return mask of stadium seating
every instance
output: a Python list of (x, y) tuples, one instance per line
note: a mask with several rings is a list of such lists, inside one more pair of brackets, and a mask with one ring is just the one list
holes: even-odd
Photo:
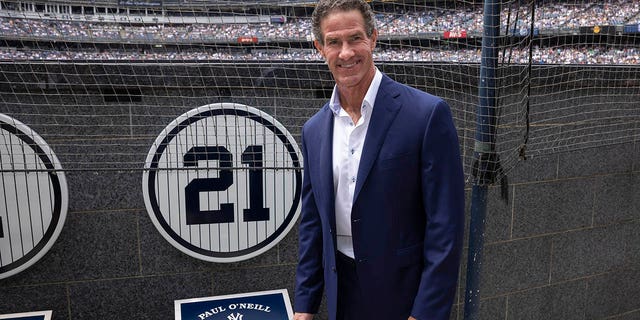
[[(243, 38), (262, 43), (280, 43), (279, 48), (285, 48), (287, 42), (307, 42), (312, 38), (309, 16), (289, 18), (285, 23), (240, 23), (138, 24), (50, 19), (43, 15), (39, 18), (15, 17), (21, 15), (5, 13), (0, 19), (0, 35), (7, 43), (20, 44), (26, 41), (30, 43), (41, 43), (36, 48), (19, 45), (0, 47), (0, 60), (73, 60), (77, 59), (100, 60), (104, 59), (127, 60), (194, 60), (321, 60), (313, 50), (299, 49), (275, 50), (253, 53), (230, 49), (224, 44), (235, 44)], [(416, 6), (406, 6), (412, 10), (395, 10), (391, 13), (379, 11), (376, 16), (378, 29), (382, 38), (395, 39), (418, 37), (439, 38), (446, 32), (452, 32), (479, 37), (482, 30), (482, 16), (481, 7), (463, 7), (455, 9), (442, 9), (418, 10)], [(547, 2), (536, 9), (534, 28), (541, 34), (551, 35), (563, 32), (578, 32), (580, 27), (603, 25), (631, 25), (640, 23), (640, 4), (635, 1), (611, 0), (601, 4), (585, 3), (568, 5), (564, 2)], [(550, 50), (534, 47), (533, 63), (556, 63), (565, 64), (598, 63), (637, 64), (640, 49), (634, 46), (616, 48), (593, 46), (574, 46), (569, 44), (561, 50)], [(479, 50), (441, 47), (437, 50), (418, 51), (414, 48), (399, 48), (392, 47), (377, 50), (376, 59), (383, 61), (410, 61), (479, 62)], [(508, 26), (503, 26), (503, 32), (513, 31), (515, 35), (526, 35), (530, 27), (529, 7), (520, 7), (517, 20), (510, 16), (514, 13), (503, 9), (503, 21), (510, 21)], [(61, 50), (59, 43), (101, 43), (122, 44), (121, 48), (104, 50), (76, 48), (72, 50)], [(158, 45), (173, 45), (173, 49), (154, 50), (150, 49), (128, 48), (123, 44)], [(513, 63), (526, 62), (529, 53), (515, 50)], [(57, 47), (49, 47), (45, 44), (52, 42), (58, 43)]]

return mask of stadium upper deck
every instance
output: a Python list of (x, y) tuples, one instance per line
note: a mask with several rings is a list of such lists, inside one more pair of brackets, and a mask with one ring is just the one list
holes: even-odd
[[(79, 56), (101, 57), (106, 50), (110, 57), (128, 57), (132, 54), (145, 60), (150, 52), (152, 57), (170, 52), (168, 56), (192, 56), (228, 59), (228, 55), (246, 58), (247, 50), (227, 50), (229, 46), (262, 45), (270, 50), (253, 50), (249, 56), (297, 57), (316, 59), (313, 51), (287, 50), (286, 45), (299, 48), (310, 48), (311, 32), (309, 16), (312, 1), (291, 1), (274, 6), (269, 0), (253, 2), (250, 8), (239, 9), (239, 5), (247, 2), (229, 1), (206, 1), (207, 5), (197, 6), (195, 0), (179, 0), (190, 5), (178, 11), (174, 1), (135, 0), (120, 0), (85, 3), (50, 1), (45, 3), (25, 1), (0, 1), (0, 37), (4, 42), (2, 58), (14, 54), (17, 59), (40, 59), (47, 57), (71, 58)], [(587, 33), (593, 34), (596, 26), (602, 26), (602, 35), (621, 35), (630, 29), (631, 45), (620, 41), (618, 48), (602, 48), (599, 43), (591, 43), (588, 47), (583, 43), (576, 49), (575, 43), (567, 43), (564, 52), (554, 53), (538, 45), (536, 62), (553, 61), (555, 57), (564, 57), (572, 51), (601, 53), (595, 61), (617, 60), (621, 63), (634, 63), (637, 59), (627, 59), (624, 55), (637, 53), (637, 39), (640, 34), (640, 3), (636, 1), (610, 0), (606, 1), (542, 1), (536, 6), (532, 30), (530, 6), (514, 4), (504, 7), (502, 14), (503, 27), (502, 34), (516, 38), (526, 37), (533, 30), (533, 37), (554, 37)], [(415, 39), (462, 41), (482, 37), (482, 6), (475, 5), (452, 5), (449, 1), (436, 6), (431, 2), (401, 4), (397, 1), (393, 4), (385, 3), (375, 5), (377, 22), (382, 40), (390, 41), (380, 53), (380, 59), (438, 59), (448, 62), (450, 55), (435, 55), (429, 49), (401, 46)], [(462, 48), (456, 56), (464, 56), (459, 60), (474, 62), (477, 49)], [(159, 46), (174, 47), (169, 50), (153, 50)], [(280, 14), (282, 6), (288, 14)], [(593, 60), (587, 57), (579, 61)], [(601, 55), (612, 58), (602, 59)], [(574, 56), (594, 56), (588, 54)], [(193, 5), (200, 9), (192, 10)], [(145, 45), (150, 47), (129, 46)], [(204, 15), (204, 8), (209, 8)]]
[[(235, 42), (240, 37), (254, 37), (259, 41), (266, 42), (276, 40), (299, 41), (309, 41), (311, 37), (308, 14), (277, 15), (237, 13), (231, 15), (220, 12), (206, 17), (195, 16), (187, 8), (179, 12), (155, 11), (149, 7), (134, 9), (127, 7), (108, 8), (104, 7), (82, 7), (75, 9), (71, 4), (50, 4), (42, 5), (37, 3), (0, 1), (2, 5), (0, 27), (2, 37), (26, 40), (30, 38), (45, 40), (68, 41), (106, 42), (122, 40), (155, 43), (167, 41), (192, 42)], [(478, 6), (468, 6), (452, 9), (444, 9), (437, 7), (401, 6), (390, 12), (378, 11), (377, 17), (380, 33), (383, 37), (408, 38), (422, 37), (437, 38), (444, 36), (446, 32), (455, 33), (453, 37), (480, 37), (482, 29), (482, 8)], [(611, 0), (606, 2), (590, 3), (547, 2), (536, 9), (533, 34), (575, 34), (581, 32), (580, 27), (613, 26), (613, 33), (622, 33), (624, 25), (637, 27), (640, 23), (640, 1)], [(511, 32), (516, 36), (526, 36), (531, 30), (531, 16), (529, 6), (517, 6), (518, 18), (509, 17), (514, 13), (514, 7), (506, 7), (502, 12), (502, 21), (511, 21), (503, 26), (503, 34)]]

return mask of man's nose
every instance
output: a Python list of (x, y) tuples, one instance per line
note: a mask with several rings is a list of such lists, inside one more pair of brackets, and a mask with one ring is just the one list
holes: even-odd
[(349, 59), (350, 58), (354, 55), (354, 51), (352, 47), (347, 43), (345, 42), (342, 46), (340, 51), (339, 58), (345, 60)]

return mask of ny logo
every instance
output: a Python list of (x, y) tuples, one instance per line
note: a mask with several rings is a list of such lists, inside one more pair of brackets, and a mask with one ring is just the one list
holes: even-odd
[(235, 313), (237, 314), (231, 314), (226, 318), (229, 320), (241, 320), (243, 319), (243, 315), (239, 313)]

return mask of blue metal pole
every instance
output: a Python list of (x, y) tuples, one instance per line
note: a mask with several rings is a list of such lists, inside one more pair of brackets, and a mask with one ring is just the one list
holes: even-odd
[(484, 240), (484, 225), (486, 213), (486, 208), (487, 186), (473, 185), (472, 194), (471, 217), (470, 226), (469, 243), (467, 263), (467, 271), (464, 312), (464, 319), (469, 320), (475, 320), (479, 319), (478, 311), (479, 307), (480, 291), (480, 274), (482, 267), (482, 259)]
[(464, 316), (464, 320), (475, 320), (479, 319), (478, 311), (480, 302), (480, 276), (482, 268), (482, 261), (484, 242), (484, 232), (487, 202), (487, 195), (488, 185), (495, 181), (495, 172), (490, 172), (496, 167), (489, 162), (498, 160), (495, 154), (495, 138), (497, 97), (496, 96), (496, 73), (498, 57), (500, 26), (500, 0), (484, 0), (483, 32), (479, 86), (479, 104), (477, 110), (477, 120), (474, 151), (474, 164), (472, 196), (471, 201), (469, 246), (468, 250)]

